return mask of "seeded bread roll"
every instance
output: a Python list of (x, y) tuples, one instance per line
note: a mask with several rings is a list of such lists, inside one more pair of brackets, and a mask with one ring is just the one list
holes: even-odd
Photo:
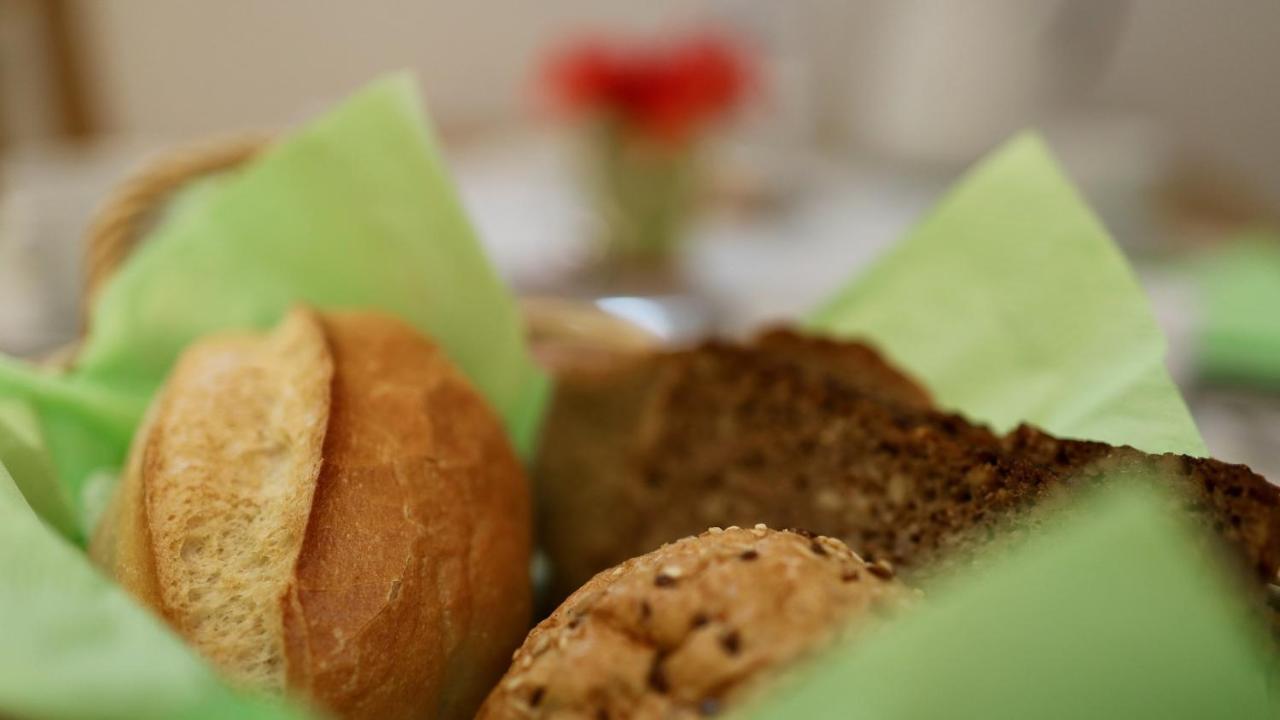
[(295, 693), (344, 718), (468, 717), (479, 705), (528, 625), (529, 605), (530, 508), (527, 485), (497, 418), (435, 346), (398, 320), (371, 314), (318, 315), (299, 309), (268, 335), (225, 335), (202, 340), (183, 354), (139, 433), (122, 484), (90, 550), (131, 593), (150, 606), (237, 685)]
[(507, 673), (480, 710), (479, 720), (509, 720), (539, 718), (690, 718), (711, 715), (730, 709), (792, 664), (874, 616), (894, 609), (914, 595), (894, 580), (888, 564), (867, 564), (838, 540), (792, 531), (773, 531), (760, 526), (754, 529), (716, 529), (672, 543), (596, 575), (529, 634)]

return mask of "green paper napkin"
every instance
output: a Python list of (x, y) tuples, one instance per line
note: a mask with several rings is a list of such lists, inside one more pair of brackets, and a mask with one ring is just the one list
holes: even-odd
[(1003, 430), (1028, 421), (1058, 435), (1132, 445), (1146, 451), (1206, 455), (1204, 444), (1164, 365), (1165, 344), (1145, 297), (1117, 247), (1054, 162), (1040, 138), (1026, 134), (1007, 143), (973, 169), (911, 233), (838, 296), (808, 319), (809, 327), (827, 333), (868, 337), (927, 384), (940, 403)]
[(218, 329), (270, 327), (297, 301), (328, 308), (369, 308), (397, 314), (436, 339), (501, 415), (518, 449), (526, 455), (531, 449), (547, 385), (525, 347), (518, 305), (489, 265), (462, 210), (425, 121), (410, 78), (401, 75), (375, 83), (332, 112), (274, 146), (242, 172), (208, 182), (186, 194), (105, 289), (93, 310), (90, 334), (69, 377), (38, 374), (18, 361), (0, 357), (0, 395), (21, 396), (34, 406), (58, 472), (72, 498), (79, 502), (88, 478), (120, 468), (136, 423), (178, 354), (193, 339)]
[(425, 120), (410, 77), (400, 76), (374, 84), (344, 105), (273, 148), (241, 174), (189, 201), (156, 231), (101, 297), (91, 318), (94, 331), (78, 362), (79, 375), (110, 387), (124, 387), (150, 393), (163, 378), (177, 353), (192, 339), (210, 331), (231, 327), (264, 327), (274, 324), (290, 305), (301, 300), (321, 307), (374, 308), (400, 315), (436, 339), (501, 414), (518, 446), (526, 453), (530, 448), (545, 385), (525, 346), (518, 306), (489, 264), (460, 205)]
[(997, 720), (1103, 718), (1166, 720), (1213, 718), (1280, 718), (1280, 693), (1261, 642), (1267, 633), (1248, 619), (1233, 588), (1191, 530), (1163, 511), (1169, 504), (1145, 485), (1122, 483), (1081, 506), (1060, 523), (999, 559), (979, 575), (958, 578), (927, 596), (919, 608), (820, 659), (746, 715), (757, 718), (863, 718), (870, 720), (937, 718)]
[[(302, 718), (303, 714), (278, 702), (236, 694), (223, 686), (214, 674), (160, 623), (89, 566), (83, 554), (41, 522), (27, 505), (5, 466), (0, 463), (0, 629), (0, 716), (15, 717), (120, 720), (187, 718)], [(27, 443), (4, 419), (0, 419), (0, 444)]]
[(1257, 231), (1238, 238), (1228, 245), (1198, 257), (1190, 265), (1189, 269), (1200, 290), (1203, 310), (1198, 361), (1201, 372), (1210, 379), (1280, 390), (1280, 246), (1280, 235)]
[(58, 481), (41, 433), (37, 416), (27, 403), (11, 398), (0, 400), (0, 462), (13, 468), (14, 487), (22, 493), (27, 504), (53, 528), (65, 536), (78, 541), (84, 541), (82, 526), (76, 514), (76, 505), (66, 487)]

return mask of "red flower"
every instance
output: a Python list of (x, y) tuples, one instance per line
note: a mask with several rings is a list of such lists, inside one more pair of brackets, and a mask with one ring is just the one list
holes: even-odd
[(593, 38), (570, 47), (554, 57), (548, 67), (547, 78), (553, 100), (559, 108), (578, 114), (605, 115), (658, 139), (683, 142), (736, 107), (746, 96), (752, 77), (747, 60), (737, 47), (720, 35), (700, 34), (674, 43), (627, 47)]

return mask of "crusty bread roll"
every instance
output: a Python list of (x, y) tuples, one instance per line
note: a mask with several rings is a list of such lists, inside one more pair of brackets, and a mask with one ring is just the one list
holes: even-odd
[(761, 527), (717, 529), (669, 544), (596, 575), (531, 632), (478, 715), (479, 720), (508, 720), (536, 718), (696, 718), (728, 711), (795, 663), (874, 616), (911, 601), (915, 594), (897, 582), (887, 564), (867, 564), (840, 541), (797, 531), (775, 531)]
[(436, 347), (398, 320), (372, 314), (325, 315), (298, 309), (269, 335), (224, 335), (203, 340), (184, 352), (138, 435), (121, 485), (90, 550), (131, 593), (150, 606), (238, 685), (297, 694), (344, 718), (469, 717), (503, 669), (529, 622), (531, 518), (528, 486), (496, 416)]

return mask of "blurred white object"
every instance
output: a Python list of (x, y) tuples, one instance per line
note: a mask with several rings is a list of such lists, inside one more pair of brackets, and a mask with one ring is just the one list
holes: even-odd
[(5, 157), (0, 164), (0, 350), (17, 354), (41, 354), (55, 349), (73, 340), (81, 327), (80, 304), (83, 239), (91, 214), (114, 185), (154, 147), (131, 144), (105, 144), (89, 151), (39, 145)]
[(869, 90), (863, 104), (863, 134), (876, 152), (916, 162), (960, 163), (972, 158), (1035, 116), (1042, 103), (1049, 68), (1041, 34), (1027, 29), (1045, 25), (1052, 14), (1055, 5), (1021, 0), (991, 0), (980, 3), (941, 3), (924, 0), (899, 1), (885, 17)]
[(565, 275), (574, 271), (592, 252), (593, 219), (591, 208), (579, 191), (569, 139), (553, 133), (527, 133), (488, 142), (469, 143), (462, 147), (448, 149), (451, 167), (464, 205), (481, 240), (500, 274), (511, 283), (527, 291), (554, 287)]
[(928, 0), (907, 0), (891, 4), (883, 15), (861, 104), (861, 136), (877, 154), (917, 163), (956, 165), (966, 163), (1019, 129), (1042, 124), (1080, 98), (1103, 72), (1127, 25), (1128, 3), (1123, 0), (989, 0), (979, 3), (947, 3)]

